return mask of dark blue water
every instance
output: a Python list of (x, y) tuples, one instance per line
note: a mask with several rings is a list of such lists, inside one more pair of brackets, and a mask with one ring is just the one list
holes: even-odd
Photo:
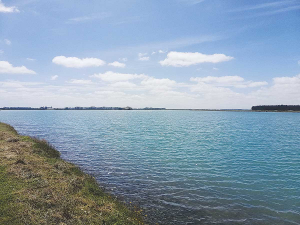
[(115, 195), (122, 196), (125, 201), (140, 205), (149, 219), (150, 223), (173, 224), (300, 224), (300, 114), (296, 113), (213, 112), (189, 111), (0, 111), (0, 121), (13, 125), (20, 133), (45, 138), (57, 147), (63, 158), (76, 164), (96, 177), (99, 182)]

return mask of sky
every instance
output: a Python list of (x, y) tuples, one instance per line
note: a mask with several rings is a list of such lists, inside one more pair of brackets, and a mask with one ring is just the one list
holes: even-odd
[(163, 0), (85, 0), (0, 0), (0, 107), (24, 106), (37, 107), (43, 106), (64, 107), (86, 106), (151, 107), (162, 107), (172, 109), (250, 109), (253, 105), (276, 104), (300, 104), (300, 0)]

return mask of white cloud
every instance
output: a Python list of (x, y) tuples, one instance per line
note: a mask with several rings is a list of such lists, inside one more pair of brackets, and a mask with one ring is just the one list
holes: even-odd
[(166, 79), (159, 79), (151, 77), (150, 77), (146, 79), (144, 79), (141, 83), (141, 85), (146, 86), (152, 88), (168, 89), (176, 85), (176, 82), (174, 80)]
[(44, 83), (38, 82), (23, 82), (11, 80), (7, 80), (9, 81), (0, 82), (0, 87), (5, 88), (24, 88), (26, 86), (34, 86), (41, 85)]
[(110, 63), (108, 65), (116, 67), (123, 68), (127, 65), (126, 64), (118, 62), (119, 61), (114, 61), (116, 62)]
[(35, 61), (37, 59), (29, 58), (25, 58), (29, 61)]
[(150, 57), (146, 56), (149, 54), (145, 53), (139, 53), (138, 56), (140, 61), (149, 61)]
[(154, 51), (150, 54), (153, 55), (157, 53)]
[(60, 76), (57, 75), (53, 75), (55, 76), (51, 76), (51, 80), (55, 80)]
[(88, 80), (80, 79), (82, 80), (78, 79), (73, 79), (67, 83), (75, 84), (84, 85), (91, 84), (94, 83), (90, 80)]
[(95, 74), (89, 77), (98, 78), (104, 81), (109, 82), (115, 82), (126, 81), (134, 79), (144, 79), (149, 77), (143, 74), (129, 74), (117, 73), (110, 71), (108, 71), (104, 73)]
[(1, 73), (4, 74), (35, 74), (37, 73), (32, 70), (27, 69), (25, 66), (17, 67), (13, 67), (13, 65), (6, 61), (0, 61), (0, 75)]
[(149, 61), (150, 59), (150, 57), (140, 57), (139, 60), (142, 61)]
[(259, 104), (299, 104), (300, 94), (300, 74), (293, 77), (277, 77), (273, 78), (273, 84), (271, 87), (267, 88), (262, 88), (252, 93), (251, 94), (250, 96), (257, 101), (256, 105)]
[(264, 86), (268, 85), (268, 82), (264, 81), (262, 82), (250, 82), (248, 85), (248, 87), (257, 87)]
[(158, 52), (161, 54), (166, 53), (168, 51), (159, 50)]
[(13, 6), (12, 7), (8, 7), (3, 4), (1, 0), (0, 1), (0, 12), (5, 13), (11, 13), (18, 12), (16, 13), (20, 12), (17, 7)]
[(105, 61), (102, 60), (97, 58), (86, 58), (80, 59), (76, 57), (70, 57), (60, 56), (56, 56), (52, 61), (53, 63), (64, 66), (70, 68), (76, 68), (93, 67), (97, 67), (105, 65)]
[(163, 66), (168, 66), (181, 67), (194, 65), (202, 63), (217, 63), (227, 61), (234, 59), (233, 57), (224, 55), (225, 54), (220, 54), (206, 55), (201, 53), (195, 52), (196, 53), (186, 52), (169, 52), (166, 59), (162, 61), (159, 63)]
[(274, 84), (279, 85), (294, 84), (300, 84), (300, 73), (299, 75), (292, 77), (277, 77), (273, 78), (273, 80)]
[(197, 84), (190, 87), (192, 88), (190, 88), (192, 92), (197, 92), (202, 94), (207, 97), (212, 97), (212, 96), (221, 98), (227, 95), (236, 94), (229, 88), (221, 87), (206, 83), (200, 82)]
[(215, 67), (212, 69), (218, 71), (219, 69)]
[(152, 77), (148, 77), (148, 78), (141, 81), (141, 87), (147, 90), (149, 90), (150, 94), (166, 96), (166, 92), (168, 92), (173, 91), (174, 87), (175, 89), (177, 85), (176, 81), (165, 78), (161, 79), (159, 79)]
[(11, 45), (11, 41), (7, 39), (4, 39), (5, 44), (7, 45)]
[(4, 53), (4, 51), (2, 50), (0, 50), (0, 55)]

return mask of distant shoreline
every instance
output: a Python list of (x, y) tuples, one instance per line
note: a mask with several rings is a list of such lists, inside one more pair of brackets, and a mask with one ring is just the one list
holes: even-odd
[(223, 112), (279, 112), (296, 113), (300, 113), (300, 111), (286, 110), (288, 111), (272, 110), (261, 110), (241, 109), (165, 109), (167, 108), (161, 109), (129, 109), (131, 110), (125, 109), (40, 109), (36, 108), (28, 109), (6, 109), (0, 108), (0, 112), (1, 110), (6, 111), (125, 111), (173, 111), (204, 111)]

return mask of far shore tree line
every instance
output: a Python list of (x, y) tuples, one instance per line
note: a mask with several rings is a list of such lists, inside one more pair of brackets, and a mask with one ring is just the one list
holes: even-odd
[(261, 110), (274, 111), (300, 111), (300, 105), (261, 105), (257, 106), (253, 106), (252, 109), (253, 110), (258, 110), (263, 111)]

